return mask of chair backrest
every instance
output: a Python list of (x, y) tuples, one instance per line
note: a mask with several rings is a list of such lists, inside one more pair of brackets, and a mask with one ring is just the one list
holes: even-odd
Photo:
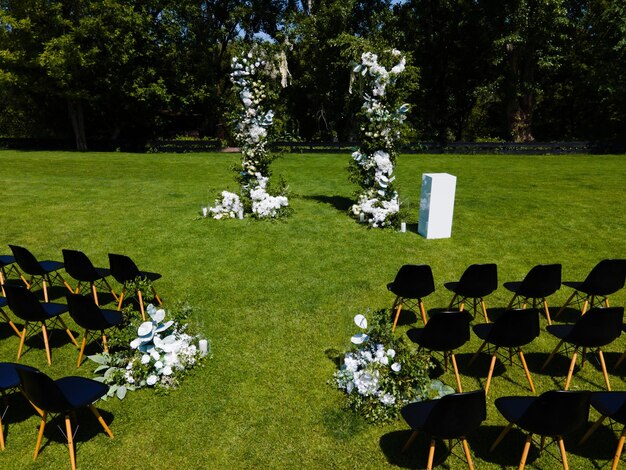
[(35, 370), (30, 370), (18, 367), (17, 371), (20, 378), (24, 393), (28, 399), (37, 407), (47, 412), (57, 413), (67, 411), (73, 408), (65, 396), (54, 381), (41, 371)]
[(495, 321), (487, 339), (489, 343), (502, 347), (519, 347), (530, 343), (540, 334), (539, 309), (512, 309), (504, 312)]
[(598, 347), (606, 345), (618, 338), (621, 334), (624, 314), (624, 307), (594, 307), (581, 316), (575, 324), (570, 333), (565, 339), (565, 341), (576, 345), (587, 347)]
[(537, 265), (532, 268), (525, 277), (517, 291), (520, 296), (531, 298), (543, 298), (553, 294), (561, 287), (562, 264), (548, 264), (546, 265)]
[(581, 286), (581, 290), (592, 294), (604, 296), (612, 294), (623, 288), (626, 281), (626, 259), (606, 259), (599, 262), (590, 272)]
[(498, 285), (497, 276), (497, 265), (493, 263), (488, 264), (473, 264), (468, 267), (460, 278), (456, 291), (460, 295), (467, 297), (474, 298), (486, 296), (496, 290)]
[(86, 296), (78, 294), (68, 294), (66, 297), (70, 316), (71, 316), (78, 325), (89, 330), (97, 330), (102, 328), (102, 312), (91, 296)]
[(466, 311), (445, 311), (433, 314), (424, 327), (424, 331), (421, 338), (420, 344), (427, 349), (437, 351), (450, 351), (458, 348), (464, 345), (470, 338), (470, 314)]
[(30, 275), (41, 275), (45, 274), (41, 267), (40, 263), (32, 253), (27, 249), (23, 247), (9, 244), (9, 246), (13, 253), (16, 262), (22, 271)]
[(588, 420), (591, 392), (587, 391), (548, 391), (537, 397), (517, 423), (520, 427), (532, 433), (547, 436), (561, 436), (566, 435), (578, 429), (585, 424)]
[(96, 272), (95, 268), (90, 260), (82, 251), (63, 249), (62, 252), (63, 253), (64, 265), (66, 272), (73, 278), (79, 281), (87, 282), (91, 282), (99, 277)]
[(109, 256), (110, 268), (112, 276), (116, 279), (116, 281), (122, 284), (135, 280), (140, 275), (140, 271), (134, 262), (128, 256), (110, 253)]
[(486, 419), (486, 402), (484, 390), (478, 390), (470, 392), (452, 394), (441, 397), (434, 407), (426, 420), (423, 430), (431, 435), (444, 439), (449, 439), (463, 437), (478, 428), (482, 422)]
[(393, 291), (402, 297), (411, 298), (420, 298), (428, 295), (435, 291), (434, 279), (431, 267), (428, 265), (403, 265), (398, 272), (393, 283), (394, 286)]
[(24, 286), (5, 284), (4, 287), (8, 305), (15, 315), (26, 321), (40, 321), (47, 318), (44, 310), (40, 303), (34, 294)]

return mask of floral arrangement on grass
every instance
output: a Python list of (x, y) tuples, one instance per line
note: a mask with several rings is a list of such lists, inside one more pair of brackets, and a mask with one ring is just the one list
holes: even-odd
[(409, 108), (406, 103), (394, 109), (388, 102), (387, 86), (394, 84), (398, 75), (404, 71), (406, 61), (400, 52), (395, 49), (386, 53), (384, 60), (396, 62), (389, 70), (379, 63), (379, 56), (371, 52), (362, 53), (361, 62), (354, 68), (353, 73), (360, 78), (367, 90), (364, 94), (364, 101), (360, 115), (362, 121), (360, 138), (361, 144), (360, 148), (352, 154), (352, 160), (350, 165), (351, 180), (362, 187), (357, 199), (357, 203), (351, 207), (351, 214), (371, 227), (386, 227), (399, 225), (400, 200), (393, 184), (395, 177), (393, 173), (397, 152), (396, 148), (400, 135), (400, 127), (403, 123)]
[(366, 317), (360, 314), (354, 317), (356, 325), (367, 332), (355, 334), (351, 339), (354, 348), (346, 352), (340, 369), (334, 374), (333, 381), (337, 388), (345, 392), (347, 400), (347, 406), (371, 422), (385, 422), (397, 417), (401, 408), (409, 402), (419, 401), (432, 396), (432, 384), (428, 374), (431, 364), (429, 355), (414, 350), (406, 345), (402, 339), (393, 336), (391, 332), (391, 313), (385, 309), (374, 312), (369, 327)]
[[(108, 395), (123, 399), (128, 391), (146, 387), (152, 387), (164, 390), (177, 387), (188, 370), (196, 366), (202, 359), (210, 354), (208, 341), (187, 333), (187, 324), (180, 325), (176, 320), (165, 320), (165, 309), (158, 309), (150, 303), (146, 309), (151, 321), (143, 322), (137, 327), (135, 322), (128, 322), (119, 335), (112, 337), (110, 341), (115, 352), (87, 356), (99, 366), (94, 371), (103, 375), (95, 379), (110, 385)], [(129, 333), (135, 337), (128, 342)]]
[[(256, 48), (241, 57), (233, 57), (231, 65), (232, 69), (230, 78), (241, 100), (242, 105), (235, 125), (235, 138), (242, 154), (241, 167), (236, 169), (241, 191), (240, 196), (225, 190), (215, 202), (215, 206), (203, 212), (206, 218), (209, 212), (214, 219), (239, 217), (240, 210), (257, 218), (278, 218), (289, 214), (289, 206), (286, 194), (286, 186), (282, 180), (275, 191), (269, 185), (270, 173), (270, 165), (275, 157), (268, 149), (268, 130), (273, 124), (274, 113), (271, 109), (267, 110), (265, 104), (270, 93), (268, 80), (276, 80), (277, 68), (272, 59), (261, 48)], [(281, 64), (280, 71), (285, 73)]]

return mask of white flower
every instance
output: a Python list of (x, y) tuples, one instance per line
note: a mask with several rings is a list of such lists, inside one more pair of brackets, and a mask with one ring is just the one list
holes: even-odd
[(387, 355), (391, 358), (393, 359), (395, 356), (396, 355), (396, 351), (395, 350), (390, 348), (390, 349), (387, 350)]
[(172, 368), (169, 366), (165, 366), (162, 371), (162, 374), (166, 376), (168, 376), (172, 374)]
[(163, 368), (164, 365), (162, 361), (158, 360), (160, 361), (155, 362), (154, 366), (156, 370)]
[(392, 395), (388, 393), (386, 393), (381, 396), (380, 395), (379, 401), (383, 404), (389, 406), (395, 404), (396, 400), (396, 398)]
[(397, 362), (396, 362), (391, 365), (391, 369), (395, 372), (400, 372), (401, 368), (401, 364)]
[(366, 371), (359, 371), (354, 374), (354, 382), (357, 388), (359, 394), (365, 396), (371, 395), (375, 395), (377, 391), (378, 383), (379, 379), (378, 378), (379, 375), (377, 371), (370, 372)]
[(141, 359), (141, 364), (148, 364), (150, 362), (151, 356), (148, 354), (144, 354)]
[(356, 325), (360, 328), (365, 329), (367, 329), (367, 324), (368, 326), (367, 320), (365, 316), (361, 314), (359, 314), (354, 317), (354, 321)]
[(157, 383), (158, 378), (156, 375), (152, 374), (153, 375), (148, 376), (146, 380), (147, 385), (152, 386)]

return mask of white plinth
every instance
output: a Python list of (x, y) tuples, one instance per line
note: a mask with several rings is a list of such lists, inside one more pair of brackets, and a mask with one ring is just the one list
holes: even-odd
[(422, 175), (422, 185), (421, 189), (418, 233), (428, 239), (447, 238), (451, 237), (455, 193), (456, 185), (456, 177), (446, 173), (426, 173)]

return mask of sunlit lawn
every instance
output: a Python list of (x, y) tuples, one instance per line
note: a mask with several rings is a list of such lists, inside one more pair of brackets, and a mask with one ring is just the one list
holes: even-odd
[[(98, 266), (107, 266), (107, 252), (124, 253), (135, 259), (141, 268), (164, 274), (155, 285), (167, 304), (186, 299), (194, 308), (192, 326), (212, 340), (214, 358), (188, 376), (181, 388), (165, 396), (146, 390), (129, 393), (125, 400), (98, 402), (116, 437), (109, 440), (89, 414), (80, 415), (77, 445), (79, 467), (99, 469), (292, 468), (372, 468), (425, 466), (427, 442), (422, 439), (404, 456), (399, 452), (410, 432), (401, 420), (382, 426), (370, 426), (342, 407), (342, 395), (327, 383), (336, 367), (331, 357), (349, 346), (349, 336), (356, 332), (351, 318), (358, 312), (390, 306), (394, 298), (385, 287), (403, 263), (431, 264), (438, 290), (426, 299), (427, 309), (445, 308), (451, 298), (442, 283), (458, 279), (469, 263), (497, 262), (500, 282), (521, 279), (534, 264), (562, 262), (564, 280), (581, 280), (601, 258), (626, 257), (625, 156), (400, 156), (396, 173), (402, 201), (410, 205), (409, 233), (368, 230), (345, 215), (356, 188), (347, 181), (348, 155), (286, 155), (274, 164), (274, 175), (283, 174), (291, 189), (292, 218), (277, 222), (200, 220), (197, 213), (223, 189), (236, 190), (231, 169), (240, 157), (226, 154), (144, 155), (113, 153), (25, 153), (0, 151), (1, 211), (0, 254), (9, 254), (8, 243), (26, 246), (41, 259), (61, 259), (61, 248), (82, 249)], [(19, 397), (14, 395), (4, 419), (7, 449), (0, 453), (0, 468), (70, 468), (65, 439), (57, 427), (49, 425), (38, 461), (31, 461), (39, 421)], [(478, 469), (518, 465), (524, 436), (512, 431), (493, 454), (487, 450), (505, 423), (492, 404), (498, 396), (530, 393), (521, 367), (500, 364), (488, 398), (488, 417), (480, 433), (469, 438)], [(458, 176), (452, 239), (427, 241), (415, 232), (421, 173), (448, 172)], [(56, 377), (73, 374), (92, 376), (90, 363), (75, 369), (77, 351), (57, 331), (52, 366), (46, 366), (43, 345), (34, 340), (22, 360)], [(569, 359), (562, 355), (543, 373), (538, 368), (556, 343), (545, 331), (525, 352), (538, 392), (562, 387)], [(596, 468), (612, 459), (618, 436), (605, 426), (584, 446), (576, 447), (576, 437), (566, 440), (571, 468)], [(464, 390), (480, 389), (489, 368), (487, 355), (470, 368), (466, 362), (479, 343), (475, 338), (462, 349), (459, 363)], [(595, 357), (574, 377), (571, 388), (601, 390), (605, 386)], [(530, 468), (559, 468), (558, 448), (552, 444), (539, 457), (537, 445), (529, 456)], [(4, 325), (0, 329), (0, 361), (14, 361), (19, 341)], [(488, 308), (503, 308), (511, 298), (503, 287), (487, 299)], [(605, 350), (610, 370), (626, 345), (622, 339)], [(614, 390), (625, 390), (626, 366), (610, 373)], [(458, 446), (441, 468), (463, 468), (462, 451)], [(548, 301), (556, 308), (572, 292), (565, 286)], [(625, 305), (625, 290), (611, 297), (613, 305)], [(455, 376), (448, 371), (439, 378), (453, 386)], [(396, 333), (401, 336), (411, 325), (403, 323)], [(63, 290), (55, 289), (55, 295), (62, 301)]]

